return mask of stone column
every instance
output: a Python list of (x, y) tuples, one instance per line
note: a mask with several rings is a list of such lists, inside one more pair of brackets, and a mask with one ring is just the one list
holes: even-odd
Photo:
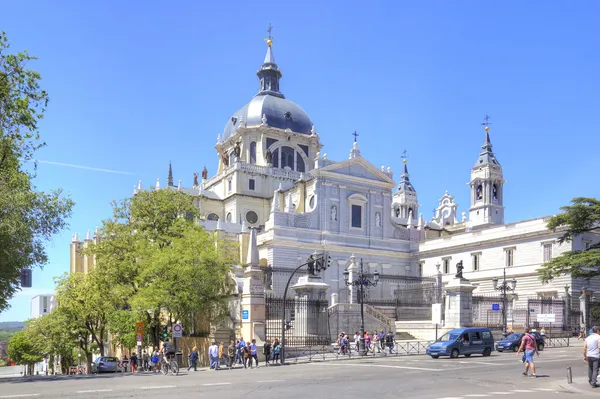
[(580, 300), (580, 308), (582, 320), (581, 325), (585, 330), (586, 337), (591, 327), (590, 312), (590, 299), (593, 295), (594, 291), (588, 289), (588, 288), (584, 287), (581, 294), (579, 298)]
[(444, 326), (448, 328), (471, 327), (473, 326), (472, 293), (475, 288), (468, 279), (454, 278), (445, 286), (446, 296), (445, 319)]
[(259, 265), (259, 257), (257, 245), (256, 229), (252, 228), (250, 234), (248, 249), (248, 260), (247, 265), (244, 271), (244, 281), (242, 297), (242, 335), (246, 340), (250, 340), (254, 338), (260, 341), (264, 341), (265, 337), (265, 323), (266, 319), (265, 310), (265, 295), (263, 283), (261, 278), (263, 273)]
[[(322, 281), (322, 277), (306, 275), (299, 278), (297, 283), (291, 287), (295, 292), (295, 310), (294, 331), (293, 335), (300, 337), (325, 337), (329, 335), (327, 328), (327, 314), (322, 312), (327, 312), (327, 303), (326, 292), (330, 286)], [(320, 301), (322, 307), (317, 307), (316, 301)]]
[[(350, 264), (347, 269), (349, 272), (349, 281), (354, 281), (356, 277), (356, 273), (358, 272), (358, 267), (356, 263), (356, 258), (353, 253), (350, 258)], [(348, 303), (352, 304), (358, 302), (357, 291), (355, 287), (352, 285), (348, 287)]]

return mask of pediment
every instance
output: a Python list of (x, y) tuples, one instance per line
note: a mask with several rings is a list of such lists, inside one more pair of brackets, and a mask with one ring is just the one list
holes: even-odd
[(343, 179), (346, 176), (370, 180), (381, 183), (385, 183), (395, 185), (395, 183), (391, 177), (386, 173), (381, 171), (361, 157), (357, 157), (341, 162), (340, 162), (318, 169), (319, 172), (323, 172), (331, 176), (336, 175)]

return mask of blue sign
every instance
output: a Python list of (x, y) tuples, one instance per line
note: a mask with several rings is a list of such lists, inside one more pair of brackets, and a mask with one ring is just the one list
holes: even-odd
[(247, 310), (242, 310), (242, 320), (248, 320), (249, 318), (249, 311)]
[(500, 310), (500, 305), (498, 304), (492, 304), (492, 310), (496, 311)]

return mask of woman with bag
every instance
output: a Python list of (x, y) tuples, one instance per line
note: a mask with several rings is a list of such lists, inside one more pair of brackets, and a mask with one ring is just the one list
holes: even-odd
[(197, 347), (193, 347), (193, 349), (189, 356), (189, 360), (190, 362), (189, 366), (187, 370), (188, 371), (193, 367), (195, 372), (197, 370), (198, 354)]

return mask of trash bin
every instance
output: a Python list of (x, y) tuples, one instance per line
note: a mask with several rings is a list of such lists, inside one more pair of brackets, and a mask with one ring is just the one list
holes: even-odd
[(182, 364), (182, 354), (181, 350), (180, 350), (176, 352), (176, 359), (177, 363), (181, 368)]

